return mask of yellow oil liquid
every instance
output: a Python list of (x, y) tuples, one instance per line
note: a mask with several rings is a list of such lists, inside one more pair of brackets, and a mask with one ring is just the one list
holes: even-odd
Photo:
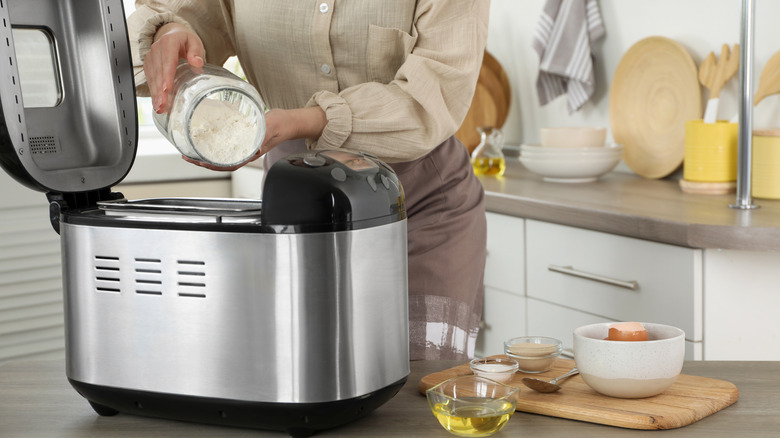
[(472, 163), (474, 172), (477, 176), (485, 175), (486, 176), (501, 176), (504, 174), (506, 167), (506, 160), (502, 157), (493, 158), (483, 157), (479, 157), (472, 159)]
[(508, 421), (515, 409), (513, 404), (504, 400), (488, 400), (476, 398), (471, 400), (467, 399), (460, 399), (456, 401), (450, 401), (443, 403), (438, 403), (434, 406), (433, 411), (437, 419), (444, 428), (455, 435), (467, 437), (480, 437), (489, 436), (499, 431)]

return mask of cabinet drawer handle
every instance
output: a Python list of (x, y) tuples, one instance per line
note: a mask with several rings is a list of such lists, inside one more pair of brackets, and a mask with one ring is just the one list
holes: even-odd
[(576, 270), (571, 266), (565, 266), (549, 265), (547, 270), (551, 271), (586, 279), (597, 281), (616, 286), (633, 290), (637, 290), (639, 286), (637, 281), (632, 280), (628, 281), (620, 280), (585, 272)]

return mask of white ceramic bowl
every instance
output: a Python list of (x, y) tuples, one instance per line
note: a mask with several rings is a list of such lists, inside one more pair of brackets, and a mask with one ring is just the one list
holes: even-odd
[(550, 127), (540, 129), (540, 138), (542, 146), (550, 148), (569, 148), (592, 147), (603, 147), (605, 144), (607, 129), (602, 127)]
[(521, 155), (540, 157), (555, 157), (586, 156), (592, 157), (601, 156), (621, 156), (624, 147), (620, 144), (613, 143), (602, 147), (576, 148), (547, 148), (537, 145), (524, 144), (520, 146)]
[(553, 157), (545, 157), (521, 155), (519, 159), (522, 164), (530, 171), (542, 176), (545, 181), (554, 182), (579, 183), (596, 181), (601, 176), (609, 172), (616, 167), (622, 157), (618, 155), (589, 157), (575, 156)]
[(661, 393), (674, 383), (683, 366), (685, 350), (684, 331), (678, 328), (666, 325), (650, 323), (642, 323), (648, 332), (648, 341), (614, 341), (606, 340), (611, 323), (598, 323), (577, 328), (574, 332), (574, 352), (576, 364), (584, 381), (594, 390), (604, 395), (621, 398), (641, 398), (653, 396)]

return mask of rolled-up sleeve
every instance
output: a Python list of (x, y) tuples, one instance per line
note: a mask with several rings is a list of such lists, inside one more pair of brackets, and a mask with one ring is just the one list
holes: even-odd
[(307, 141), (310, 149), (328, 149), (339, 148), (361, 150), (381, 157), (389, 161), (408, 161), (424, 155), (455, 133), (467, 114), (476, 86), (487, 38), (489, 0), (421, 0), (416, 9), (412, 36), (414, 44), (389, 83), (368, 82), (346, 88), (337, 94), (325, 91), (317, 93), (310, 99), (308, 106), (319, 105), (326, 113), (328, 123), (321, 138)]
[(144, 58), (150, 49), (157, 31), (163, 25), (173, 22), (183, 24), (198, 34), (202, 41), (206, 52), (206, 62), (221, 66), (235, 51), (232, 41), (232, 28), (227, 7), (222, 0), (171, 0), (167, 1), (155, 0), (138, 0), (136, 4), (136, 10), (128, 18), (127, 22), (137, 93), (142, 96), (149, 96), (143, 69)]

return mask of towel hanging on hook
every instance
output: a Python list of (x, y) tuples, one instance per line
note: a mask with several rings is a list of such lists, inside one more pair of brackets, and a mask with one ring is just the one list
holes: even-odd
[(595, 87), (592, 46), (606, 34), (597, 0), (547, 0), (534, 35), (533, 47), (540, 56), (539, 75), (537, 81), (537, 91), (541, 105), (545, 105), (555, 98), (563, 94), (568, 94), (568, 105), (569, 113), (576, 112), (593, 94)]

